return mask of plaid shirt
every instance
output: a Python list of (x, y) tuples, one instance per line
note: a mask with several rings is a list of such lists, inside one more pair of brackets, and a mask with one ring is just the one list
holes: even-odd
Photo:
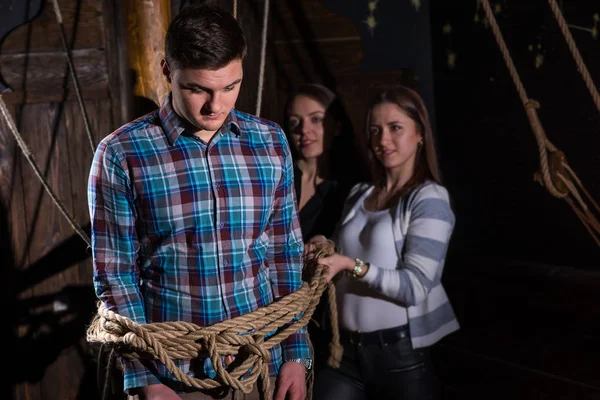
[[(276, 124), (235, 110), (231, 111), (222, 127), (208, 145), (193, 135), (173, 109), (169, 95), (160, 109), (125, 125), (102, 140), (95, 154), (89, 178), (88, 196), (92, 228), (92, 243), (95, 292), (109, 309), (138, 323), (186, 321), (205, 327), (256, 310), (300, 288), (303, 244), (296, 212), (292, 160), (284, 133)], [(144, 386), (173, 379), (161, 362), (124, 361), (124, 389)], [(283, 360), (311, 357), (305, 327), (271, 350), (270, 374), (276, 375)], [(189, 375), (215, 377), (208, 358), (199, 370), (180, 360), (176, 365)], [(179, 391), (180, 386), (172, 382), (170, 386)]]

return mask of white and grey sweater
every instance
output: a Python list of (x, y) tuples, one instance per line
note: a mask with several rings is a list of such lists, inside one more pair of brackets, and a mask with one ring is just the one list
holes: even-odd
[[(350, 245), (351, 240), (337, 240), (349, 235), (355, 235), (365, 241), (377, 239), (380, 246), (387, 243), (390, 250), (396, 253), (384, 258), (396, 260), (396, 265), (379, 265), (366, 259), (371, 265), (363, 280), (376, 295), (366, 295), (361, 298), (363, 308), (373, 306), (372, 310), (382, 309), (382, 301), (390, 301), (389, 313), (381, 317), (388, 320), (374, 324), (376, 329), (400, 325), (408, 321), (413, 348), (430, 346), (448, 334), (459, 329), (459, 324), (441, 282), (447, 248), (454, 226), (455, 218), (450, 206), (448, 192), (443, 186), (429, 181), (414, 190), (408, 195), (400, 199), (396, 207), (392, 209), (392, 237), (382, 242), (380, 238), (368, 238), (365, 232), (355, 231), (360, 224), (352, 223), (354, 218), (360, 218), (364, 201), (375, 187), (368, 184), (359, 184), (353, 187), (347, 199), (345, 208), (335, 238), (341, 254), (350, 255), (354, 258), (361, 258), (357, 254), (361, 247), (357, 244), (345, 249), (343, 241)], [(357, 306), (356, 296), (348, 296), (352, 283), (342, 281), (337, 285), (340, 299), (345, 297)], [(348, 317), (343, 308), (342, 315), (346, 320), (346, 328), (354, 329), (357, 322)], [(392, 314), (400, 315), (395, 325), (389, 319)], [(405, 310), (406, 316), (399, 314), (396, 310)], [(366, 325), (374, 325), (372, 317)], [(353, 290), (354, 294), (360, 295), (360, 291)]]

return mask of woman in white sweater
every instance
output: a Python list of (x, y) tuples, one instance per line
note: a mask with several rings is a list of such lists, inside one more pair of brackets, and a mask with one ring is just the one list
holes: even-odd
[[(458, 323), (441, 283), (444, 262), (455, 219), (447, 191), (441, 184), (433, 137), (427, 111), (421, 98), (415, 91), (404, 86), (380, 93), (372, 102), (367, 115), (368, 157), (371, 165), (372, 183), (357, 184), (348, 196), (343, 214), (334, 238), (338, 253), (321, 259), (320, 263), (330, 266), (328, 279), (336, 280), (340, 330), (344, 353), (340, 369), (327, 368), (316, 373), (314, 400), (333, 399), (435, 399), (439, 396), (437, 383), (428, 354), (427, 348), (458, 328)], [(309, 242), (317, 242), (326, 238), (317, 235)], [(315, 248), (308, 243), (305, 250), (308, 254)]]

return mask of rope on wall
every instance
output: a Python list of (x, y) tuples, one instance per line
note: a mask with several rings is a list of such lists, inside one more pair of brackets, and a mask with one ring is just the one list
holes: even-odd
[[(553, 196), (564, 199), (571, 207), (595, 241), (600, 247), (600, 222), (594, 214), (594, 210), (600, 214), (600, 208), (591, 196), (574, 171), (568, 164), (563, 153), (554, 146), (547, 137), (538, 116), (537, 110), (541, 104), (529, 97), (524, 87), (494, 15), (489, 0), (478, 0), (482, 6), (489, 21), (492, 32), (499, 47), (511, 77), (526, 111), (529, 122), (538, 145), (540, 160), (540, 171), (534, 175), (534, 179), (547, 189)], [(589, 207), (579, 192), (578, 186), (590, 204)]]
[(256, 110), (255, 115), (260, 117), (262, 102), (262, 98), (264, 82), (265, 64), (266, 54), (267, 36), (268, 22), (269, 6), (270, 2), (269, 0), (265, 0), (264, 12), (263, 17), (262, 35), (261, 42), (261, 48), (258, 89), (257, 98)]
[(31, 152), (16, 127), (16, 125), (10, 114), (1, 94), (0, 95), (0, 112), (4, 118), (8, 125), (9, 129), (13, 135), (17, 143), (21, 149), (25, 157), (33, 169), (36, 175), (51, 198), (60, 211), (75, 231), (86, 243), (90, 248), (91, 244), (91, 241), (89, 237), (78, 224), (68, 211), (66, 207), (59, 199), (53, 191), (41, 172)]
[(84, 103), (78, 78), (77, 77), (72, 58), (72, 55), (67, 43), (62, 16), (58, 2), (58, 0), (52, 0), (53, 2), (54, 10), (59, 27), (63, 46), (69, 69), (74, 85), (79, 105), (81, 110), (88, 139), (91, 146), (92, 152), (95, 152), (96, 147), (91, 130), (91, 124)]

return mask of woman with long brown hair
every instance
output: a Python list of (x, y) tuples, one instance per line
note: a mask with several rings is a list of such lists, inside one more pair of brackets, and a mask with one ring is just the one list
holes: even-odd
[[(345, 350), (340, 369), (327, 368), (316, 375), (314, 399), (434, 399), (438, 397), (437, 383), (426, 348), (460, 327), (441, 283), (444, 261), (455, 220), (447, 190), (442, 187), (431, 126), (422, 98), (414, 91), (404, 86), (381, 92), (371, 103), (367, 117), (368, 158), (372, 177), (371, 182), (354, 185), (347, 199), (340, 223), (333, 238), (338, 252), (319, 261), (329, 267), (328, 279), (336, 279), (341, 342)], [(309, 254), (314, 247), (308, 244), (305, 251)]]
[[(284, 108), (285, 115), (284, 128), (290, 143), (294, 160), (295, 192), (298, 205), (298, 213), (302, 234), (305, 241), (318, 237), (330, 237), (341, 215), (345, 199), (353, 185), (360, 180), (351, 168), (359, 162), (354, 146), (352, 125), (344, 110), (341, 100), (332, 90), (322, 84), (308, 83), (297, 87), (288, 98)], [(307, 328), (314, 348), (314, 368), (319, 368), (328, 358), (328, 345), (331, 335), (327, 314), (327, 296), (324, 294)]]

